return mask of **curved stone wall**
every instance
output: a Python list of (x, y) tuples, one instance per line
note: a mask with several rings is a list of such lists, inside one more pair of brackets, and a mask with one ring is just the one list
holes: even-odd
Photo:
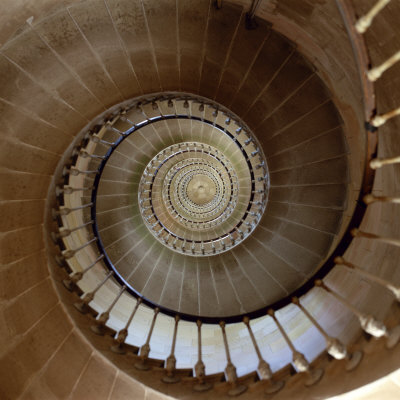
[[(1, 299), (0, 326), (0, 392), (3, 398), (77, 398), (124, 398), (128, 396), (146, 399), (166, 398), (128, 376), (99, 353), (100, 343), (90, 344), (66, 311), (67, 298), (61, 301), (49, 271), (55, 270), (49, 257), (54, 250), (48, 246), (44, 212), (49, 212), (48, 193), (56, 167), (77, 134), (95, 117), (112, 105), (139, 94), (177, 89), (195, 92), (198, 88), (193, 82), (203, 85), (201, 94), (215, 96), (214, 89), (224, 80), (237, 84), (239, 65), (250, 60), (244, 52), (240, 60), (232, 59), (227, 69), (217, 75), (218, 54), (229, 49), (230, 43), (226, 39), (235, 33), (237, 9), (229, 7), (219, 15), (210, 2), (179, 2), (181, 58), (177, 60), (174, 56), (178, 40), (174, 30), (160, 30), (160, 25), (177, 20), (167, 1), (157, 2), (157, 8), (149, 2), (137, 3), (113, 2), (117, 8), (104, 6), (112, 2), (36, 1), (4, 1), (0, 7), (0, 41), (3, 45), (0, 56), (1, 183), (1, 219), (0, 292)], [(349, 43), (339, 16), (332, 3), (292, 8), (293, 1), (272, 2), (261, 7), (260, 15), (271, 21), (276, 29), (291, 39), (302, 38), (301, 50), (316, 64), (334, 96), (334, 101), (343, 118), (350, 147), (354, 149), (361, 141), (362, 108), (359, 102), (360, 90)], [(360, 239), (349, 251), (349, 256), (381, 275), (395, 279), (398, 254), (393, 248)], [(336, 274), (331, 280), (344, 293), (353, 293), (355, 303), (380, 316), (385, 316), (390, 297), (375, 288), (366, 296), (367, 283), (354, 276)], [(391, 222), (399, 212), (394, 206), (373, 204), (370, 208), (362, 228), (398, 237), (400, 228)], [(316, 295), (314, 300), (321, 316), (329, 306), (330, 318), (326, 323), (348, 339), (357, 334), (358, 327), (353, 317), (343, 316), (343, 310)], [(384, 111), (396, 105), (397, 70), (393, 70), (377, 87), (378, 107)], [(395, 134), (399, 123), (395, 121), (383, 127), (380, 156), (398, 154)], [(375, 192), (387, 194), (397, 187), (398, 168), (388, 167), (389, 175), (378, 174)], [(379, 63), (394, 49), (392, 44), (378, 45), (381, 35), (366, 37), (372, 47), (385, 49), (372, 54), (373, 61)], [(363, 370), (346, 381), (344, 391), (374, 378)], [(263, 43), (261, 32), (258, 42), (246, 37), (247, 31), (242, 31), (240, 48), (252, 52)], [(206, 24), (212, 37), (204, 48), (195, 47), (191, 39), (203, 31)], [(383, 375), (397, 366), (393, 360), (386, 369), (378, 353), (374, 358)], [(195, 65), (202, 62), (204, 72), (202, 79), (195, 68), (181, 69), (180, 64)], [(385, 11), (384, 21), (390, 21), (399, 9), (394, 6)], [(305, 327), (297, 342), (311, 349), (313, 344), (302, 340), (310, 327)], [(223, 104), (230, 97), (227, 83), (225, 94), (215, 97)], [(219, 30), (220, 18), (228, 18), (231, 23)], [(353, 172), (361, 162), (355, 157)], [(152, 17), (144, 20), (143, 7), (147, 16)], [(382, 36), (386, 24), (381, 23)], [(373, 301), (379, 293), (380, 302)], [(327, 383), (326, 394), (332, 389)], [(54, 272), (56, 281), (61, 278)], [(64, 7), (77, 4), (70, 9)]]

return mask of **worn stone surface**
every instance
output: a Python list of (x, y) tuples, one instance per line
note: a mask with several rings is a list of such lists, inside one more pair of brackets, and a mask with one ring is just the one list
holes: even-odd
[[(101, 1), (5, 0), (0, 7), (0, 43), (4, 45), (0, 62), (1, 172), (0, 211), (2, 216), (0, 245), (1, 347), (0, 397), (5, 399), (26, 398), (38, 399), (67, 398), (72, 391), (75, 398), (166, 398), (145, 389), (96, 355), (89, 360), (92, 349), (86, 340), (71, 332), (71, 322), (57, 303), (57, 297), (49, 280), (43, 240), (44, 201), (57, 162), (74, 137), (89, 120), (117, 102), (137, 94), (179, 89), (215, 97), (241, 115), (252, 105), (256, 94), (270, 82), (272, 91), (259, 99), (249, 111), (248, 120), (257, 131), (272, 165), (271, 183), (275, 185), (263, 234), (258, 233), (235, 255), (244, 259), (254, 273), (254, 282), (248, 280), (233, 256), (215, 265), (215, 276), (203, 267), (200, 290), (211, 294), (199, 301), (200, 310), (219, 304), (223, 308), (230, 306), (234, 312), (242, 312), (241, 301), (256, 302), (268, 277), (254, 257), (263, 245), (268, 247), (268, 260), (278, 279), (297, 281), (293, 267), (327, 247), (326, 236), (338, 234), (341, 211), (347, 206), (339, 195), (347, 190), (346, 154), (349, 150), (353, 157), (350, 176), (355, 194), (358, 187), (353, 170), (362, 169), (362, 160), (357, 159), (357, 146), (362, 143), (360, 90), (351, 49), (334, 3), (288, 0), (263, 2), (259, 14), (271, 21), (277, 31), (287, 34), (319, 69), (316, 75), (288, 59), (286, 73), (296, 80), (286, 80), (284, 75), (274, 77), (274, 72), (290, 54), (292, 47), (284, 38), (263, 26), (253, 34), (243, 29), (243, 12), (237, 5), (225, 4), (223, 10), (215, 10), (211, 1), (162, 1), (155, 7), (151, 2)], [(365, 35), (373, 65), (377, 65), (398, 50), (398, 3), (392, 1)], [(318, 398), (318, 389), (329, 396), (336, 379), (344, 391), (377, 378), (366, 368), (344, 376), (341, 365), (330, 363), (322, 386), (305, 390), (297, 376), (278, 397)], [(394, 280), (398, 279), (396, 250), (359, 240), (349, 251), (349, 255), (370, 270)], [(336, 274), (331, 281), (360, 306), (383, 316), (389, 299), (372, 287), (369, 296), (361, 296), (363, 286), (355, 275)], [(398, 219), (398, 208), (372, 205), (363, 224), (371, 230), (396, 237), (400, 232), (394, 220)], [(399, 64), (376, 83), (379, 113), (398, 106)], [(353, 337), (358, 326), (353, 322), (347, 325), (342, 309), (317, 296), (314, 302), (325, 306), (316, 310), (321, 319), (331, 316), (327, 326), (345, 338)], [(194, 263), (183, 264), (176, 255), (165, 267), (171, 269), (167, 281), (183, 283), (182, 298), (198, 299), (198, 287), (187, 272), (200, 266)], [(380, 128), (380, 156), (399, 155), (398, 119)], [(391, 195), (398, 186), (398, 168), (388, 167), (375, 186), (377, 193)], [(396, 398), (399, 386), (391, 382), (356, 396)], [(395, 361), (383, 363), (385, 350), (379, 347), (368, 362), (382, 366), (380, 374), (385, 375), (398, 366)], [(342, 123), (350, 144), (348, 150), (340, 140), (328, 145), (318, 144), (325, 133), (340, 132)], [(176, 297), (161, 291), (156, 282), (162, 279), (158, 269), (149, 289), (174, 308), (179, 306)], [(302, 329), (290, 331), (305, 351), (313, 354), (312, 344), (304, 339), (310, 328), (295, 320)], [(341, 117), (326, 96), (327, 92), (316, 79), (318, 74), (327, 83)], [(103, 206), (105, 211), (129, 203), (128, 197)], [(109, 180), (130, 180), (115, 170), (108, 171)], [(295, 191), (285, 186), (321, 184), (318, 195), (314, 186)], [(360, 14), (367, 11), (374, 2), (370, 0), (356, 5)], [(276, 229), (286, 238), (279, 242), (268, 231)], [(171, 130), (164, 127), (159, 134), (171, 141)], [(217, 292), (224, 292), (224, 296), (217, 297), (209, 283), (212, 275)], [(196, 343), (186, 343), (181, 352), (183, 357)], [(138, 140), (143, 156), (151, 146)], [(314, 231), (323, 231), (321, 242), (312, 239)], [(318, 95), (306, 102), (301, 99), (320, 89)], [(255, 390), (242, 398), (253, 398), (261, 394)], [(248, 10), (250, 1), (237, 1)], [(203, 397), (212, 399), (217, 397), (213, 391)], [(122, 154), (117, 162), (129, 163)], [(34, 16), (32, 27), (24, 21)], [(118, 183), (112, 190), (119, 190), (125, 185)], [(225, 361), (223, 353), (219, 362), (223, 369)], [(196, 333), (188, 330), (189, 342)], [(189, 397), (182, 389), (180, 397)], [(246, 81), (240, 79), (249, 71)]]

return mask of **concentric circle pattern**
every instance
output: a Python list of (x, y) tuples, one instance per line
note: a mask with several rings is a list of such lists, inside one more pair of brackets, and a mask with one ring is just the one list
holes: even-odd
[[(164, 179), (162, 190), (162, 198), (168, 209), (179, 222), (192, 229), (207, 229), (222, 221), (221, 215), (227, 217), (233, 209), (233, 201), (236, 204), (238, 186), (237, 177), (229, 161), (223, 157), (217, 149), (198, 143), (186, 143), (173, 146), (178, 151), (168, 160), (170, 164), (176, 162), (168, 171)], [(157, 194), (157, 184), (162, 178), (162, 171), (156, 171), (158, 177), (153, 179), (152, 192), (152, 198)], [(166, 162), (158, 168), (168, 167)], [(139, 196), (143, 191), (139, 190)]]
[[(293, 160), (285, 150), (268, 146), (263, 135), (255, 137), (246, 124), (229, 110), (210, 100), (183, 93), (163, 93), (131, 100), (95, 122), (72, 154), (72, 164), (64, 171), (69, 180), (57, 190), (68, 210), (74, 210), (72, 224), (74, 234), (63, 239), (67, 242), (80, 237), (81, 241), (68, 244), (65, 256), (71, 257), (70, 265), (87, 252), (91, 252), (90, 261), (99, 255), (106, 269), (112, 272), (118, 284), (153, 307), (161, 307), (169, 316), (178, 311), (186, 320), (200, 317), (218, 321), (223, 316), (240, 320), (244, 313), (265, 314), (264, 308), (279, 301), (304, 283), (315, 271), (328, 253), (338, 227), (345, 193), (330, 172), (325, 174), (329, 180), (326, 185), (318, 185), (320, 173), (315, 175), (316, 168), (326, 162), (306, 164), (300, 169), (290, 167), (298, 158), (311, 157), (314, 161), (314, 153), (293, 147)], [(342, 164), (343, 146), (335, 144), (327, 155), (317, 156), (333, 158), (337, 153)], [(322, 137), (329, 143), (343, 142), (341, 130)], [(81, 260), (86, 265), (91, 265), (89, 261)]]
[[(368, 9), (353, 9), (350, 1), (320, 2), (311, 6), (292, 7), (293, 0), (249, 11), (244, 2), (93, 0), (58, 2), (47, 0), (41, 5), (13, 11), (3, 31), (1, 111), (5, 133), (2, 164), (5, 189), (3, 236), (5, 276), (10, 282), (4, 294), (6, 323), (15, 334), (4, 354), (16, 368), (18, 379), (8, 379), (15, 371), (6, 372), (3, 392), (14, 398), (63, 394), (79, 398), (90, 392), (97, 398), (118, 397), (127, 392), (158, 396), (151, 389), (185, 400), (204, 390), (203, 398), (238, 396), (260, 399), (283, 388), (282, 399), (296, 393), (312, 397), (331, 396), (377, 378), (368, 371), (372, 359), (392, 370), (395, 364), (385, 357), (376, 357), (384, 344), (368, 346), (353, 315), (367, 334), (381, 337), (391, 349), (400, 337), (390, 312), (393, 298), (385, 294), (384, 278), (390, 276), (395, 284), (396, 258), (390, 246), (398, 232), (386, 228), (394, 207), (362, 204), (389, 200), (372, 192), (374, 174), (367, 166), (376, 153), (377, 135), (369, 128), (376, 122), (373, 86), (367, 84), (368, 58), (362, 38), (351, 29), (356, 16), (366, 15)], [(28, 342), (35, 345), (30, 358), (43, 360), (37, 368), (18, 374)], [(386, 166), (374, 184), (391, 195), (393, 170)], [(393, 148), (389, 132), (383, 132), (377, 155), (394, 159)], [(55, 373), (69, 363), (77, 379), (53, 383)], [(380, 118), (392, 116), (391, 98), (379, 97)], [(377, 48), (369, 47), (373, 64), (381, 65)], [(385, 222), (375, 236), (368, 228), (380, 221)], [(375, 18), (377, 24), (390, 22), (384, 12), (392, 5)], [(351, 380), (343, 377), (365, 359)], [(376, 36), (373, 29), (365, 38), (368, 45)], [(20, 20), (26, 23), (14, 33), (13, 25)], [(58, 247), (53, 249), (46, 240), (48, 234)], [(52, 256), (63, 269), (53, 269)], [(326, 28), (335, 41), (326, 42)], [(389, 317), (387, 328), (378, 318)], [(334, 385), (344, 379), (347, 386)], [(293, 377), (293, 365), (300, 374)]]
[[(243, 241), (254, 228), (261, 217), (262, 206), (258, 215), (248, 214), (254, 199), (255, 184), (239, 185), (238, 175), (230, 159), (215, 147), (198, 142), (183, 142), (168, 147), (156, 155), (146, 167), (140, 182), (138, 193), (140, 212), (148, 228), (157, 239), (171, 249), (178, 252), (196, 256), (220, 253)], [(242, 147), (243, 153), (236, 153), (237, 164), (249, 177), (254, 176), (251, 163), (247, 163), (248, 156)], [(267, 192), (262, 187), (261, 192)]]

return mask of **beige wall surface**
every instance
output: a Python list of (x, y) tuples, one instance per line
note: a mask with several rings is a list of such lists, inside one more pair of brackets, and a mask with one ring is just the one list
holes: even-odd
[[(90, 322), (70, 317), (70, 294), (61, 295), (61, 274), (57, 272), (52, 257), (55, 250), (48, 242), (48, 214), (54, 198), (49, 193), (56, 168), (78, 133), (95, 117), (117, 103), (144, 93), (180, 89), (194, 92), (200, 87), (204, 96), (214, 88), (211, 64), (204, 66), (203, 81), (195, 67), (178, 76), (178, 61), (174, 56), (177, 44), (175, 33), (159, 30), (164, 20), (175, 21), (169, 6), (176, 1), (144, 2), (153, 22), (146, 26), (138, 2), (81, 0), (0, 0), (0, 9), (0, 255), (0, 398), (5, 399), (128, 399), (159, 400), (171, 398), (166, 394), (191, 397), (177, 389), (139, 383), (128, 368), (104, 356), (101, 341), (91, 341), (83, 332)], [(263, 0), (257, 15), (271, 22), (274, 28), (298, 44), (299, 48), (317, 67), (320, 75), (330, 90), (342, 118), (349, 146), (352, 150), (351, 169), (353, 173), (348, 218), (351, 214), (359, 184), (362, 161), (356, 146), (363, 146), (362, 128), (363, 116), (360, 86), (350, 44), (333, 1), (269, 1)], [(384, 376), (380, 381), (334, 399), (398, 399), (400, 391), (397, 356), (398, 351), (388, 355), (379, 343), (366, 354), (373, 362), (375, 372), (370, 374), (367, 366), (343, 379), (345, 391)], [(398, 2), (392, 1), (372, 31), (366, 35), (373, 65), (377, 65), (399, 48), (400, 26), (395, 19), (400, 13)], [(399, 253), (386, 245), (359, 240), (347, 253), (372, 272), (397, 282), (400, 275), (398, 267)], [(359, 306), (385, 318), (391, 298), (375, 287), (365, 296), (363, 289), (369, 285), (355, 276), (337, 273), (330, 281), (350, 296), (357, 289), (353, 298)], [(400, 238), (399, 211), (394, 205), (370, 205), (362, 227), (366, 230)], [(385, 112), (400, 105), (400, 68), (398, 64), (376, 85), (378, 112)], [(186, 38), (197, 37), (195, 26), (204, 26), (211, 2), (181, 1), (182, 29)], [(281, 392), (278, 398), (284, 399), (290, 393), (298, 398), (321, 398), (318, 389), (330, 396), (342, 378), (340, 369), (331, 367), (320, 387), (308, 392), (297, 382), (288, 385), (288, 392)], [(381, 129), (380, 157), (400, 155), (399, 120), (393, 120)], [(388, 167), (385, 173), (379, 170), (374, 190), (376, 194), (395, 195), (399, 186), (399, 168)], [(332, 307), (332, 325), (345, 321), (348, 325), (337, 328), (347, 338), (359, 335), (356, 319), (341, 319), (343, 310)], [(182, 60), (193, 66), (205, 56), (193, 42), (181, 40)], [(218, 49), (230, 47), (215, 32), (219, 44), (210, 43), (208, 58), (218, 57)], [(324, 300), (317, 296), (314, 300), (322, 316)], [(361, 2), (360, 12), (365, 12), (373, 1)], [(112, 19), (122, 28), (119, 34), (114, 30)], [(236, 1), (247, 9), (251, 1)], [(216, 394), (212, 392), (203, 398), (214, 399)], [(153, 36), (149, 44), (148, 28)], [(256, 398), (252, 392), (245, 398)], [(192, 4), (199, 12), (192, 13)], [(230, 89), (226, 86), (226, 99)]]

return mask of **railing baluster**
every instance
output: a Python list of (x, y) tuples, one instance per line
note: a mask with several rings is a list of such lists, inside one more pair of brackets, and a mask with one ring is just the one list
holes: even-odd
[(371, 233), (362, 231), (356, 228), (352, 229), (351, 234), (355, 237), (360, 237), (379, 241), (380, 242), (393, 245), (396, 246), (400, 246), (400, 239), (384, 237)]
[(145, 344), (142, 345), (140, 349), (139, 358), (140, 356), (140, 361), (136, 363), (135, 364), (135, 368), (139, 369), (140, 370), (147, 370), (151, 369), (147, 362), (151, 348), (150, 347), (150, 342), (153, 331), (158, 313), (159, 313), (159, 308), (155, 308), (154, 311), (154, 315), (151, 324), (150, 328)]
[[(113, 126), (113, 122), (111, 121), (107, 121), (106, 125), (106, 129), (114, 132), (121, 136), (125, 136), (125, 132), (118, 129)], [(132, 127), (136, 125), (132, 123), (128, 119), (121, 116), (126, 114), (126, 110), (125, 110), (121, 112), (120, 117), (121, 120), (125, 120), (132, 125)]]
[(95, 237), (86, 243), (75, 249), (73, 249), (63, 250), (62, 253), (61, 258), (60, 256), (56, 256), (56, 260), (60, 265), (64, 265), (64, 261), (69, 259), (75, 256), (76, 253), (88, 246), (92, 243), (98, 240), (97, 237)]
[(195, 371), (195, 374), (198, 382), (193, 387), (195, 391), (200, 392), (206, 391), (212, 388), (211, 384), (205, 382), (205, 365), (203, 361), (202, 360), (202, 347), (201, 330), (202, 322), (199, 320), (197, 320), (198, 340), (198, 360), (194, 367)]
[(387, 331), (386, 326), (381, 322), (376, 320), (371, 316), (364, 314), (359, 311), (350, 303), (343, 297), (335, 292), (331, 289), (321, 280), (316, 280), (315, 285), (320, 287), (333, 296), (340, 302), (357, 316), (363, 329), (364, 330), (371, 335), (379, 338), (386, 335)]
[(246, 14), (246, 18), (245, 23), (246, 29), (251, 30), (255, 30), (258, 26), (258, 24), (255, 19), (255, 14), (261, 2), (261, 0), (253, 0), (252, 3), (250, 10)]
[(400, 198), (398, 197), (379, 196), (375, 196), (371, 194), (367, 194), (369, 195), (364, 196), (363, 200), (365, 204), (369, 205), (370, 204), (377, 202), (385, 202), (389, 203), (400, 204)]
[[(103, 159), (107, 158), (106, 157), (106, 155), (102, 156), (101, 155), (91, 154), (86, 151), (81, 149), (81, 150), (78, 151), (76, 155), (78, 155), (83, 158)], [(74, 153), (73, 154), (74, 156)]]
[(379, 158), (372, 159), (370, 162), (370, 166), (372, 169), (376, 169), (380, 168), (385, 165), (388, 165), (400, 163), (400, 156), (395, 157), (381, 159)]
[(385, 71), (391, 67), (400, 60), (400, 51), (398, 51), (392, 56), (380, 65), (369, 70), (367, 74), (369, 80), (373, 82), (380, 78)]
[(391, 1), (389, 0), (378, 0), (376, 3), (370, 10), (367, 14), (363, 16), (356, 22), (355, 27), (358, 33), (363, 34), (361, 33), (365, 33), (372, 23), (375, 16)]
[(70, 275), (68, 279), (64, 279), (63, 282), (64, 286), (70, 291), (72, 291), (75, 285), (82, 279), (85, 273), (86, 273), (97, 264), (100, 260), (104, 258), (104, 254), (101, 254), (96, 260), (82, 271), (79, 272), (75, 272)]
[(372, 125), (375, 127), (379, 127), (383, 125), (389, 120), (399, 115), (400, 115), (400, 106), (399, 108), (392, 110), (391, 111), (384, 114), (375, 116), (371, 121), (371, 125)]
[(137, 310), (142, 302), (142, 298), (138, 298), (135, 306), (124, 328), (119, 331), (113, 345), (111, 346), (111, 350), (115, 353), (121, 354), (125, 354), (126, 353), (125, 346), (125, 341), (128, 335), (128, 330), (131, 323), (135, 315)]
[(117, 295), (106, 311), (100, 314), (100, 315), (97, 320), (96, 318), (95, 324), (91, 325), (91, 330), (98, 335), (104, 335), (105, 329), (105, 325), (107, 322), (110, 316), (110, 314), (113, 308), (119, 299), (126, 289), (126, 286), (122, 286), (122, 287)]
[(395, 346), (400, 339), (400, 324), (389, 331), (383, 322), (377, 320), (371, 315), (364, 314), (359, 311), (344, 298), (335, 292), (330, 288), (323, 283), (322, 280), (316, 280), (315, 284), (323, 289), (332, 295), (344, 305), (352, 311), (358, 318), (361, 326), (364, 331), (369, 334), (377, 338), (386, 337), (386, 347), (391, 348)]
[(349, 262), (343, 258), (341, 257), (336, 257), (334, 261), (335, 261), (336, 264), (340, 264), (347, 267), (348, 268), (354, 270), (358, 273), (366, 277), (370, 280), (379, 284), (385, 287), (390, 291), (392, 292), (398, 302), (400, 302), (400, 286), (396, 286), (394, 285), (390, 282), (376, 276)]
[(247, 390), (247, 386), (239, 384), (238, 385), (237, 378), (236, 368), (231, 360), (228, 342), (225, 327), (225, 321), (220, 321), (220, 325), (222, 332), (223, 339), (225, 350), (226, 355), (227, 363), (225, 370), (225, 375), (226, 379), (231, 386), (231, 388), (228, 392), (228, 396), (237, 396), (241, 394)]
[(175, 320), (173, 336), (171, 348), (171, 352), (167, 359), (165, 364), (166, 374), (162, 379), (163, 382), (168, 383), (176, 383), (180, 381), (179, 377), (175, 375), (176, 365), (175, 349), (177, 334), (178, 325), (180, 318), (178, 315), (176, 315)]
[(359, 364), (364, 354), (360, 351), (357, 351), (351, 354), (347, 350), (346, 346), (337, 339), (329, 336), (326, 332), (316, 320), (300, 302), (300, 301), (297, 297), (293, 297), (292, 301), (306, 316), (324, 337), (326, 341), (326, 349), (329, 355), (338, 360), (347, 359), (346, 370), (349, 371), (355, 369)]
[(56, 186), (56, 195), (57, 197), (61, 195), (62, 194), (71, 194), (78, 191), (87, 191), (92, 190), (95, 188), (93, 187), (81, 187), (75, 188), (68, 186), (64, 186), (61, 188), (60, 186)]
[(306, 372), (308, 376), (305, 382), (305, 386), (311, 386), (315, 384), (322, 378), (323, 374), (323, 370), (320, 368), (312, 369), (309, 364), (304, 355), (297, 351), (287, 334), (278, 320), (275, 315), (275, 313), (272, 309), (268, 309), (268, 314), (272, 317), (280, 332), (287, 344), (290, 348), (292, 352), (293, 356), (292, 361), (295, 366), (299, 372)]
[(73, 176), (77, 176), (81, 174), (88, 175), (93, 174), (97, 174), (99, 173), (98, 170), (83, 170), (85, 171), (80, 170), (75, 167), (72, 166), (69, 168), (65, 166), (62, 173), (63, 176), (67, 176), (69, 174)]
[[(121, 118), (121, 121), (125, 122), (131, 125), (131, 129), (132, 128), (136, 126), (136, 124), (124, 115), (121, 115), (120, 120)], [(115, 128), (113, 129), (112, 127), (108, 127), (108, 129), (115, 130)], [(121, 132), (120, 134), (123, 135), (125, 134)], [(126, 115), (126, 110), (125, 113)], [(119, 133), (118, 131), (117, 133)]]
[(273, 375), (270, 366), (263, 358), (253, 332), (251, 328), (249, 317), (245, 316), (243, 319), (244, 324), (247, 326), (249, 334), (251, 339), (259, 361), (258, 367), (257, 368), (257, 372), (260, 379), (264, 381), (268, 381), (268, 385), (265, 391), (268, 395), (269, 394), (275, 393), (282, 389), (284, 385), (284, 381), (279, 381), (275, 382), (273, 379)]
[(58, 240), (62, 238), (64, 238), (68, 236), (73, 232), (74, 232), (94, 223), (93, 219), (90, 221), (85, 223), (79, 226), (72, 228), (70, 228), (60, 227), (59, 232), (51, 232), (51, 235), (53, 242), (57, 244)]
[(84, 294), (80, 301), (75, 303), (74, 302), (74, 307), (80, 312), (84, 314), (87, 313), (88, 309), (88, 304), (93, 300), (96, 293), (107, 281), (114, 273), (113, 271), (110, 271), (103, 280), (97, 286), (93, 291)]
[(115, 143), (113, 142), (109, 142), (100, 138), (100, 137), (96, 135), (92, 135), (91, 134), (90, 139), (93, 143), (106, 145), (111, 147), (115, 145)]
[(214, 0), (214, 5), (217, 10), (218, 10), (222, 8), (222, 0)]
[(60, 210), (52, 209), (52, 217), (54, 220), (57, 219), (58, 216), (64, 216), (68, 215), (72, 212), (79, 210), (81, 210), (85, 208), (92, 207), (93, 203), (91, 201), (90, 203), (82, 205), (77, 207), (71, 208), (64, 207), (60, 207), (59, 209)]

